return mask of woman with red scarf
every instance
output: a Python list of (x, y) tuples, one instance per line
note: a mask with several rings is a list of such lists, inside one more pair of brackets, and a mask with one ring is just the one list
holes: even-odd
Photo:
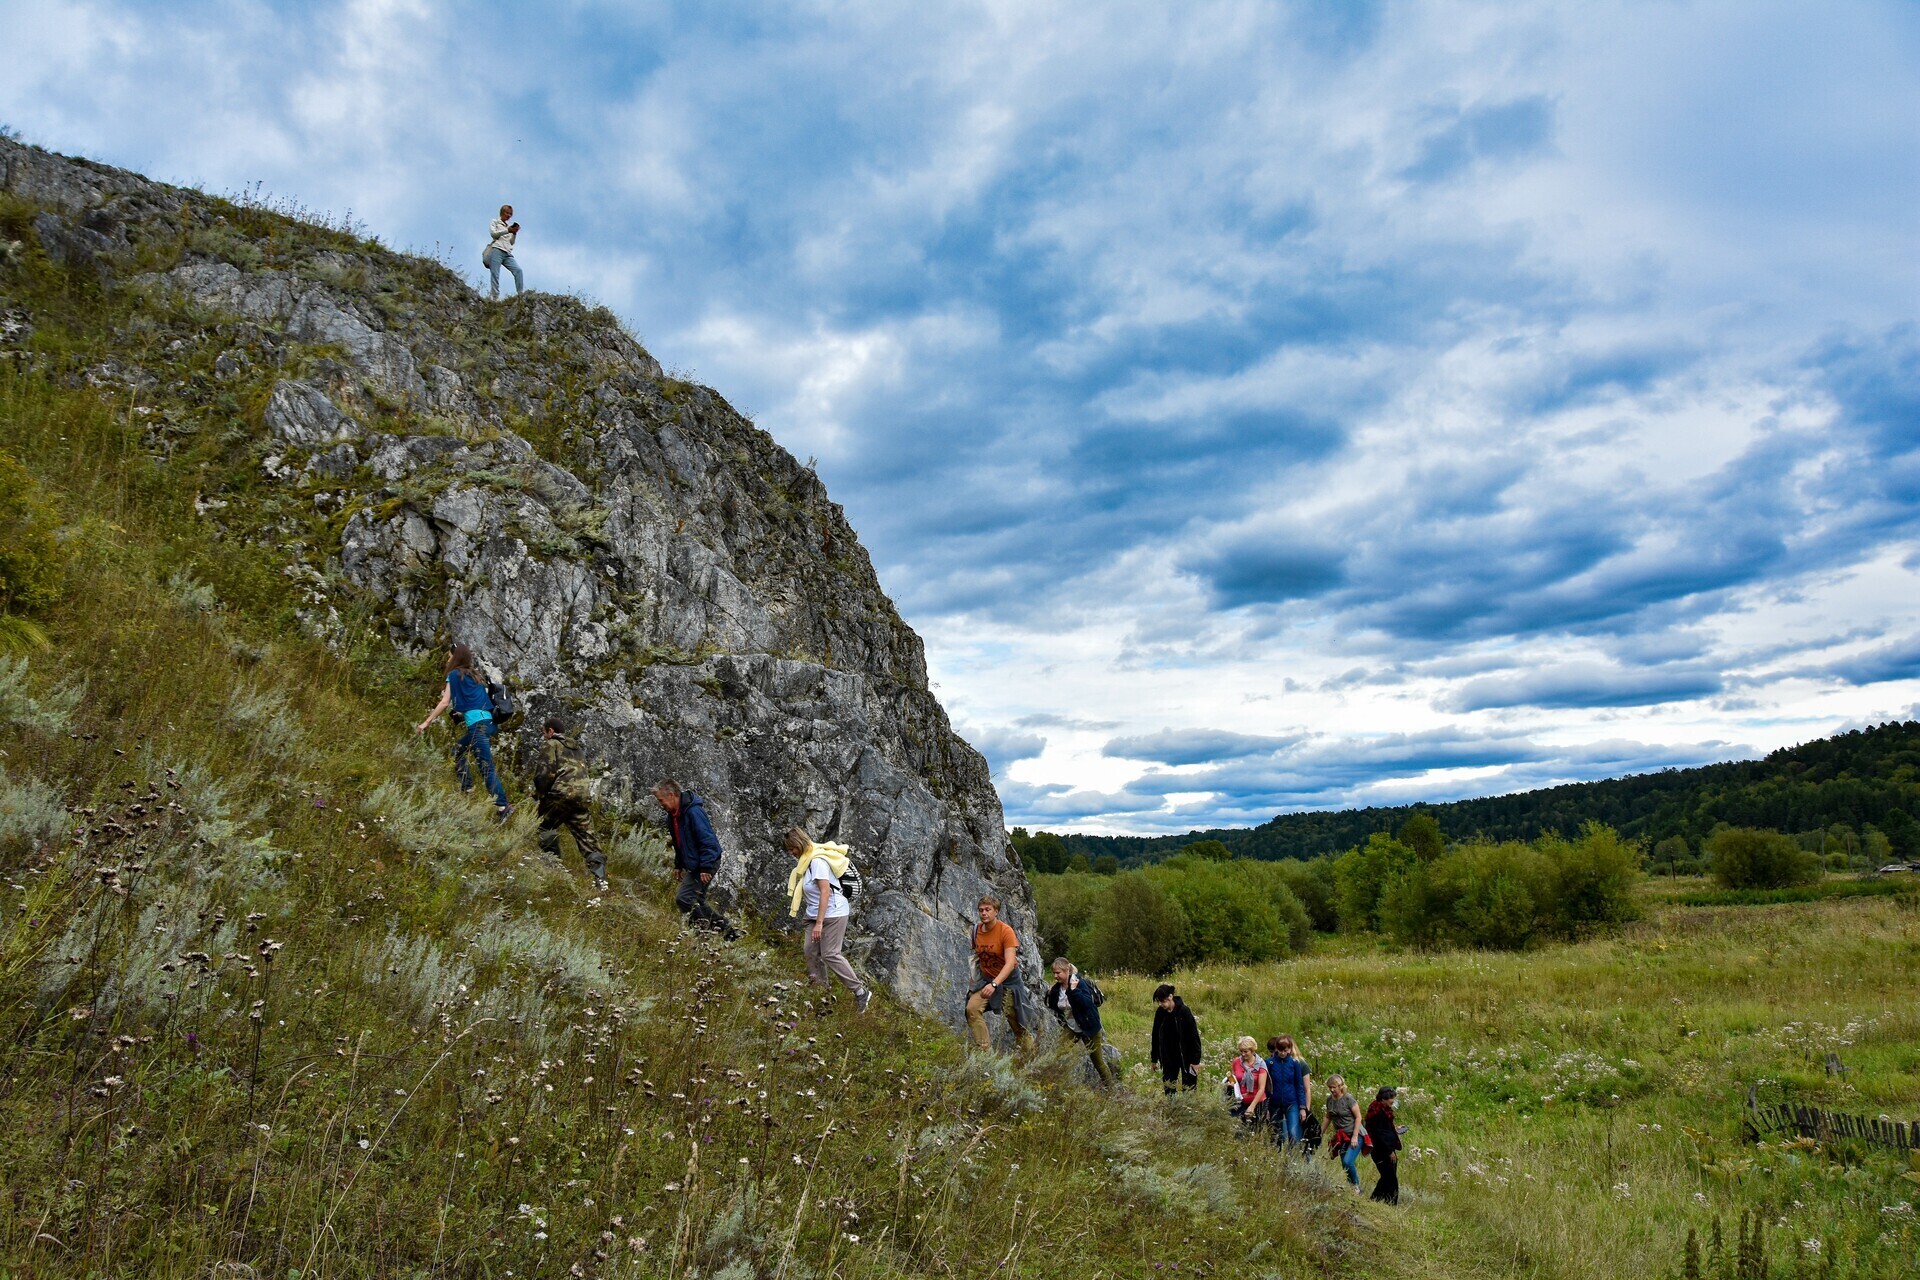
[(1392, 1103), (1397, 1095), (1395, 1088), (1387, 1086), (1380, 1088), (1365, 1114), (1364, 1126), (1370, 1145), (1369, 1153), (1380, 1176), (1370, 1199), (1397, 1205), (1399, 1190), (1397, 1172), (1398, 1153), (1403, 1145), (1400, 1138), (1401, 1129), (1396, 1125)]

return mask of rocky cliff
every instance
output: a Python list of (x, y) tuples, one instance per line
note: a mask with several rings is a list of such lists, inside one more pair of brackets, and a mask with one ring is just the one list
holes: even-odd
[[(954, 734), (927, 681), (922, 644), (887, 599), (853, 530), (816, 475), (709, 389), (672, 377), (603, 309), (541, 292), (490, 304), (441, 264), (391, 252), (349, 233), (0, 140), (0, 188), (43, 251), (108, 308), (127, 290), (176, 308), (191, 324), (181, 343), (217, 346), (211, 377), (170, 382), (131, 356), (83, 375), (127, 392), (161, 458), (171, 429), (247, 432), (253, 472), (195, 477), (194, 506), (231, 537), (255, 540), (273, 572), (300, 584), (299, 622), (346, 654), (374, 637), (412, 655), (465, 641), (521, 690), (533, 721), (553, 708), (568, 713), (607, 778), (602, 800), (629, 820), (651, 816), (648, 785), (669, 776), (703, 793), (729, 855), (720, 888), (737, 906), (782, 919), (790, 864), (778, 840), (795, 823), (853, 846), (871, 890), (849, 940), (855, 960), (909, 1003), (955, 1022), (968, 965), (966, 925), (980, 893), (997, 892), (1022, 936), (1034, 937), (1031, 900), (982, 757)], [(1040, 957), (1028, 952), (1023, 969), (1037, 982)], [(9, 331), (27, 332), (34, 317), (15, 315)]]

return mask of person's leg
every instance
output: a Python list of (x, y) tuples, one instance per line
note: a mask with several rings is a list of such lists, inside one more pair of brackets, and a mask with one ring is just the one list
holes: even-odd
[(1360, 1186), (1360, 1181), (1357, 1169), (1357, 1162), (1361, 1151), (1358, 1142), (1352, 1142), (1344, 1149), (1341, 1155), (1341, 1161), (1349, 1183), (1357, 1190)]
[(682, 871), (676, 890), (675, 899), (678, 909), (691, 920), (696, 910), (700, 906), (703, 889), (699, 882), (698, 875), (691, 871)]
[(542, 804), (537, 810), (539, 829), (536, 837), (538, 846), (544, 853), (559, 861), (560, 855), (559, 831), (562, 824), (562, 816), (556, 809)]
[(992, 1050), (991, 1038), (984, 1014), (988, 998), (983, 988), (974, 990), (968, 997), (965, 1008), (966, 1020), (971, 1038), (976, 1047), (981, 1050)]
[(524, 281), (522, 271), (513, 255), (509, 252), (504, 259), (504, 264), (514, 278), (516, 297), (524, 291)]
[(1186, 1091), (1192, 1091), (1197, 1088), (1198, 1080), (1198, 1072), (1182, 1069), (1181, 1074), (1182, 1089)]
[(1095, 1034), (1087, 1043), (1087, 1048), (1097, 1074), (1103, 1085), (1111, 1087), (1117, 1084), (1117, 1076), (1113, 1066), (1108, 1060), (1105, 1051), (1106, 1045), (1102, 1034)]
[(564, 824), (572, 835), (588, 872), (595, 881), (604, 882), (606, 878), (606, 857), (591, 828), (586, 808), (574, 803), (567, 808)]
[(501, 256), (498, 250), (489, 248), (483, 256), (483, 261), (489, 272), (491, 282), (490, 297), (496, 301), (499, 296), (499, 273)]
[(474, 726), (468, 726), (457, 739), (453, 751), (453, 761), (456, 774), (462, 792), (469, 792), (474, 784), (469, 762), (469, 757), (473, 751), (477, 731)]
[(867, 989), (843, 954), (844, 941), (850, 916), (828, 917), (823, 923), (823, 936), (820, 950), (823, 969), (835, 975), (857, 998)]
[(510, 807), (506, 794), (496, 772), (490, 745), (493, 729), (491, 721), (480, 721), (469, 729), (473, 744), (473, 753), (480, 765), (483, 778), (498, 807), (504, 811)]
[(1279, 1126), (1282, 1132), (1282, 1142), (1289, 1147), (1297, 1147), (1302, 1139), (1302, 1124), (1298, 1105), (1289, 1104), (1279, 1107)]
[(803, 954), (809, 981), (813, 984), (824, 988), (831, 986), (823, 959), (823, 953), (825, 941), (823, 924), (823, 936), (818, 939), (814, 938), (812, 923), (802, 920)]
[(1163, 1066), (1163, 1096), (1172, 1096), (1180, 1086), (1181, 1079), (1184, 1073), (1177, 1068), (1170, 1069)]
[(1004, 1002), (1005, 1014), (1013, 1031), (1017, 1047), (1024, 1052), (1031, 1052), (1035, 1046), (1034, 1033), (1026, 1024), (1021, 996), (1021, 986), (1016, 976), (1007, 990)]
[(692, 925), (713, 929), (730, 937), (735, 936), (735, 932), (725, 917), (706, 903), (710, 885), (702, 882), (697, 872), (689, 871), (683, 873), (675, 901)]

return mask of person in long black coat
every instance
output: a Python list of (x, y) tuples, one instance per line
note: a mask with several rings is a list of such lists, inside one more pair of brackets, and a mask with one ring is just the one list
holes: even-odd
[(1202, 1058), (1202, 1048), (1196, 1021), (1171, 984), (1161, 984), (1153, 994), (1157, 1006), (1152, 1033), (1151, 1060), (1159, 1066), (1163, 1077), (1164, 1093), (1171, 1096), (1177, 1088), (1192, 1090), (1197, 1086), (1197, 1074)]
[(1388, 1086), (1380, 1089), (1365, 1113), (1364, 1126), (1371, 1145), (1369, 1153), (1380, 1176), (1370, 1199), (1397, 1205), (1399, 1191), (1397, 1168), (1398, 1155), (1403, 1146), (1393, 1110), (1393, 1102), (1397, 1095), (1394, 1087)]

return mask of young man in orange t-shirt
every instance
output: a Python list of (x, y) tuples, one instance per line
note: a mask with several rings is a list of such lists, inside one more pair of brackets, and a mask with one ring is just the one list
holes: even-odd
[(987, 894), (978, 903), (979, 924), (972, 932), (972, 945), (977, 967), (976, 979), (966, 1003), (966, 1019), (973, 1042), (981, 1050), (991, 1050), (991, 1038), (984, 1016), (986, 1012), (1004, 1013), (1022, 1050), (1033, 1048), (1033, 1034), (1023, 1021), (1017, 972), (1017, 936), (1011, 927), (998, 919), (999, 899)]

